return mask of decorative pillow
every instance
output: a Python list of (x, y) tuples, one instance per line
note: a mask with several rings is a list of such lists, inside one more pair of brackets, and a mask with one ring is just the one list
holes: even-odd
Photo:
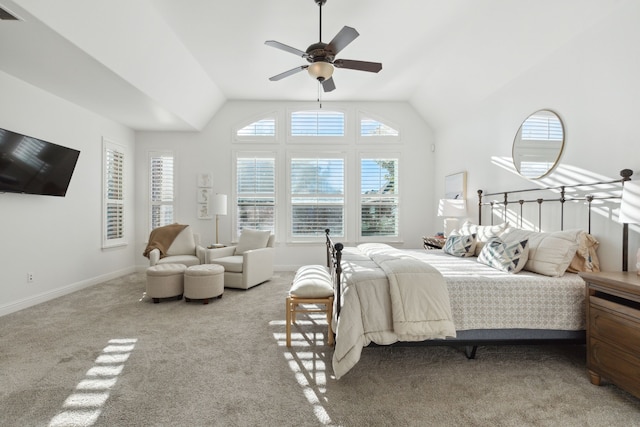
[(600, 243), (591, 235), (583, 231), (578, 235), (578, 248), (574, 257), (567, 269), (568, 272), (576, 273), (581, 272), (600, 272), (599, 261), (596, 251)]
[(510, 273), (517, 273), (523, 269), (528, 259), (529, 251), (528, 240), (509, 242), (504, 242), (498, 238), (494, 238), (485, 244), (478, 257), (477, 261), (499, 270)]
[(187, 226), (177, 235), (172, 243), (167, 250), (167, 256), (184, 255), (195, 255), (196, 251), (196, 246), (194, 236), (191, 227)]
[(467, 257), (474, 256), (476, 244), (476, 234), (468, 235), (461, 235), (453, 234), (448, 236), (443, 248), (444, 252), (451, 255), (461, 257)]
[(264, 230), (242, 229), (238, 244), (235, 250), (235, 255), (240, 255), (249, 250), (265, 248), (269, 239), (270, 235), (270, 230)]
[(485, 243), (496, 237), (500, 237), (502, 234), (509, 226), (508, 222), (496, 225), (484, 226), (475, 224), (467, 220), (463, 224), (459, 230), (459, 234), (466, 235), (476, 234), (476, 238), (477, 242), (475, 250), (475, 256), (479, 255)]
[(558, 277), (563, 275), (575, 255), (578, 245), (577, 239), (582, 230), (572, 230), (553, 232), (537, 232), (509, 227), (500, 238), (506, 242), (512, 242), (528, 240), (529, 248), (529, 257), (524, 269), (525, 270), (553, 277)]
[(290, 295), (302, 298), (319, 298), (331, 296), (334, 292), (331, 277), (326, 267), (319, 265), (308, 265), (299, 268), (295, 276), (289, 292)]

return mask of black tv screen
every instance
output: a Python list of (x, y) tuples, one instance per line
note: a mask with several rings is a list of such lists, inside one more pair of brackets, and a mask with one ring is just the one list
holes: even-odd
[(36, 194), (56, 196), (65, 196), (80, 153), (79, 151), (48, 142), (43, 140), (0, 128), (0, 192), (7, 192)]

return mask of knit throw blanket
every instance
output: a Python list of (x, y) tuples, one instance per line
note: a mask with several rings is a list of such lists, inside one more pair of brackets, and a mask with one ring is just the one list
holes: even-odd
[(143, 254), (145, 257), (149, 257), (149, 253), (154, 249), (159, 249), (161, 258), (165, 257), (167, 251), (177, 236), (188, 225), (184, 225), (175, 223), (170, 225), (159, 227), (151, 231), (148, 244)]

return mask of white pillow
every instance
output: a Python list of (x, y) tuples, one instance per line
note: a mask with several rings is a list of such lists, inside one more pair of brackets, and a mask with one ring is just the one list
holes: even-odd
[(575, 254), (578, 247), (578, 237), (582, 230), (572, 230), (553, 232), (537, 232), (513, 228), (508, 228), (500, 238), (506, 242), (512, 242), (528, 240), (529, 248), (529, 257), (524, 269), (525, 270), (549, 276), (556, 277), (562, 276), (571, 262)]
[(331, 277), (326, 267), (319, 265), (308, 265), (299, 268), (295, 276), (289, 292), (290, 295), (302, 298), (320, 298), (332, 296), (334, 292)]
[(494, 238), (485, 244), (477, 260), (480, 263), (485, 264), (498, 270), (510, 273), (517, 273), (522, 270), (528, 259), (529, 249), (528, 240), (511, 242), (504, 242), (498, 238)]
[(500, 237), (503, 232), (508, 228), (509, 224), (505, 222), (501, 224), (485, 226), (475, 224), (467, 220), (463, 224), (458, 232), (463, 235), (467, 235), (476, 234), (477, 243), (475, 249), (475, 256), (479, 255), (485, 243), (496, 237)]
[(240, 255), (249, 250), (265, 248), (269, 239), (271, 231), (267, 230), (242, 229), (238, 244), (236, 247), (235, 252), (236, 255)]
[(443, 252), (454, 256), (463, 257), (469, 257), (474, 256), (475, 252), (476, 242), (476, 238), (475, 234), (471, 235), (461, 235), (453, 234), (448, 236), (443, 247)]
[(196, 246), (195, 241), (191, 227), (187, 226), (177, 235), (172, 243), (167, 250), (167, 256), (184, 255), (195, 255), (196, 251)]

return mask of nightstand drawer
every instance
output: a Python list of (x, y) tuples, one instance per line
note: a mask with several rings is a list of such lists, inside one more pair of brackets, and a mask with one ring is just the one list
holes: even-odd
[[(589, 325), (588, 327), (590, 336), (606, 342), (611, 342), (622, 349), (632, 352), (636, 354), (640, 354), (640, 322), (634, 320), (628, 316), (621, 315), (609, 309), (605, 309), (600, 306), (593, 303), (593, 300), (598, 298), (591, 297), (592, 303), (589, 312)], [(607, 301), (608, 305), (615, 304)]]
[(640, 359), (634, 355), (620, 350), (602, 341), (592, 338), (589, 347), (589, 364), (588, 368), (609, 379), (636, 396), (640, 396)]

